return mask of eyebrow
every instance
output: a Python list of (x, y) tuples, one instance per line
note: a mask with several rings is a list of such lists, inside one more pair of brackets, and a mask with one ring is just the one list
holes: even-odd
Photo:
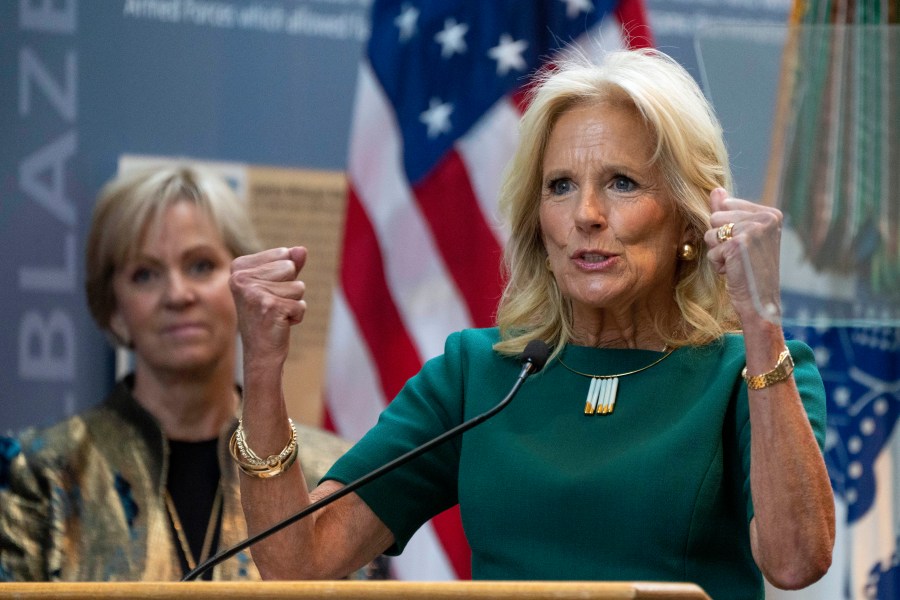
[[(188, 257), (193, 254), (204, 252), (216, 253), (217, 251), (214, 245), (206, 243), (199, 243), (185, 249), (180, 255), (180, 257)], [(139, 251), (125, 259), (124, 263), (146, 261), (156, 263), (164, 262), (157, 256), (148, 254), (142, 251)], [(230, 251), (225, 247), (226, 253), (230, 255)]]

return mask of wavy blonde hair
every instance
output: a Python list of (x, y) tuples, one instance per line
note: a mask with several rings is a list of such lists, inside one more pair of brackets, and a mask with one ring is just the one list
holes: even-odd
[(707, 344), (737, 327), (737, 320), (726, 291), (724, 279), (716, 274), (707, 258), (703, 235), (709, 227), (711, 191), (717, 187), (731, 188), (731, 176), (722, 131), (715, 114), (691, 75), (672, 58), (652, 49), (609, 52), (598, 65), (581, 56), (569, 57), (538, 73), (528, 107), (520, 123), (520, 144), (507, 170), (500, 196), (500, 210), (511, 225), (511, 236), (503, 252), (507, 283), (499, 305), (497, 319), (502, 339), (494, 349), (505, 354), (519, 353), (530, 339), (540, 338), (559, 351), (573, 338), (571, 303), (562, 295), (551, 272), (544, 266), (547, 254), (542, 241), (539, 217), (543, 160), (551, 131), (561, 115), (575, 107), (610, 102), (633, 106), (644, 121), (657, 144), (651, 161), (660, 173), (679, 217), (687, 225), (689, 237), (699, 252), (696, 261), (680, 261), (673, 296), (682, 320), (675, 330), (662, 330), (657, 322), (658, 333), (670, 347)]
[(138, 252), (147, 228), (163, 216), (167, 207), (179, 202), (191, 202), (209, 217), (222, 236), (225, 246), (234, 257), (257, 252), (262, 247), (255, 233), (245, 204), (224, 180), (212, 171), (188, 164), (171, 166), (143, 169), (121, 175), (108, 182), (101, 191), (94, 209), (86, 246), (86, 292), (89, 309), (98, 326), (113, 337), (113, 341), (121, 343), (109, 327), (111, 317), (116, 308), (116, 301), (112, 282), (115, 272)]

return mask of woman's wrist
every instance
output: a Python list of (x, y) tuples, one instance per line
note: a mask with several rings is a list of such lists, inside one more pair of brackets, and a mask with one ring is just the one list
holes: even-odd
[(756, 375), (768, 372), (773, 369), (778, 362), (780, 356), (786, 348), (786, 344), (783, 330), (780, 325), (756, 314), (755, 318), (742, 320), (743, 332), (745, 345), (747, 374)]
[(266, 479), (280, 475), (290, 468), (296, 459), (298, 454), (297, 430), (290, 418), (287, 419), (291, 434), (289, 440), (278, 454), (271, 454), (264, 458), (255, 453), (246, 440), (243, 420), (239, 420), (238, 426), (230, 440), (229, 447), (232, 457), (243, 473), (254, 477)]

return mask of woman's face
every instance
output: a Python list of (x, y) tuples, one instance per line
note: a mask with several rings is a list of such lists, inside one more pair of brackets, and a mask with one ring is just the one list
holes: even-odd
[(577, 106), (560, 116), (551, 133), (543, 162), (540, 224), (544, 246), (548, 254), (551, 269), (563, 296), (571, 300), (575, 326), (583, 326), (597, 318), (599, 311), (658, 311), (672, 309), (676, 263), (676, 251), (686, 234), (658, 172), (650, 163), (654, 149), (652, 137), (635, 109), (609, 103)]
[(112, 279), (117, 308), (111, 318), (110, 326), (116, 334), (132, 343), (136, 356), (138, 369), (147, 368), (172, 375), (180, 373), (199, 373), (219, 365), (222, 360), (233, 361), (237, 332), (236, 310), (229, 287), (230, 263), (233, 257), (225, 245), (220, 233), (208, 216), (192, 202), (180, 201), (168, 207), (160, 219), (147, 227), (134, 257), (118, 268)]

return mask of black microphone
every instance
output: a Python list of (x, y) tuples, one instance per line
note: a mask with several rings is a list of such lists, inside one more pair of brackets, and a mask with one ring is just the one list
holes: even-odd
[(541, 340), (536, 339), (529, 342), (518, 359), (524, 363), (515, 383), (505, 398), (493, 408), (454, 427), (435, 438), (409, 451), (397, 458), (359, 478), (270, 527), (211, 557), (186, 574), (181, 581), (192, 581), (213, 567), (253, 544), (304, 518), (310, 514), (408, 462), (446, 441), (489, 419), (505, 408), (511, 401), (527, 377), (541, 370), (544, 366), (549, 355), (549, 349), (546, 343)]

